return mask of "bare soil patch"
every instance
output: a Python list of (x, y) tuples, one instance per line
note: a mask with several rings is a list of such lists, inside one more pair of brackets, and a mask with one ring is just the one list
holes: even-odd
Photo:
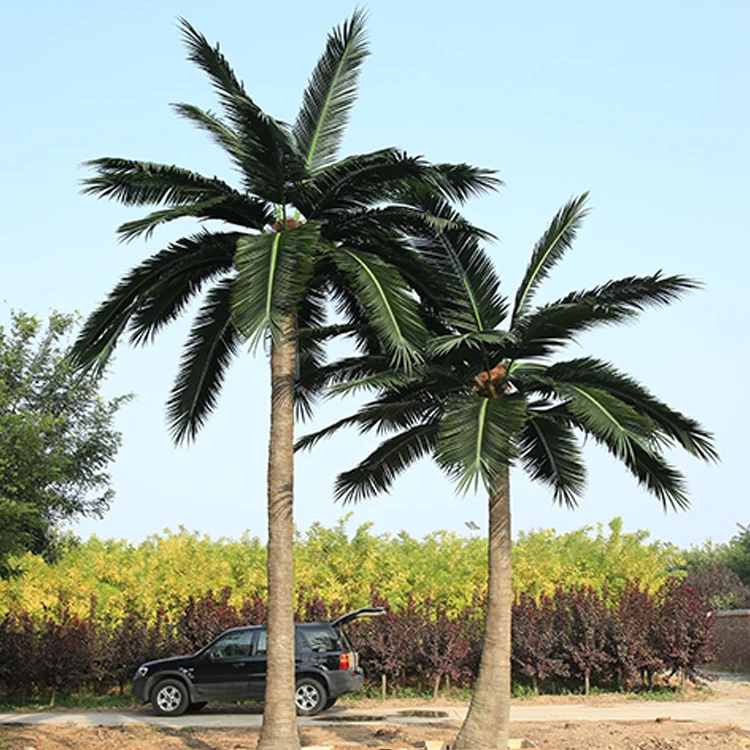
[[(636, 722), (524, 723), (512, 725), (512, 735), (524, 737), (534, 742), (540, 750), (706, 750), (718, 748), (750, 748), (750, 733), (736, 728), (689, 722), (662, 721), (658, 722)], [(150, 726), (106, 727), (3, 725), (0, 729), (0, 749), (10, 750), (252, 750), (256, 747), (259, 729), (254, 728), (230, 729), (169, 729)], [(458, 722), (448, 722), (405, 726), (393, 724), (375, 725), (301, 728), (302, 745), (331, 745), (337, 750), (423, 748), (425, 740), (441, 740), (449, 742), (456, 736)]]

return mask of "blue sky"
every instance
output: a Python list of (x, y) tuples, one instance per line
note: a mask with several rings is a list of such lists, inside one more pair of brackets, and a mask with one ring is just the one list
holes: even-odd
[[(606, 357), (715, 432), (722, 463), (709, 467), (677, 454), (673, 458), (688, 476), (693, 506), (688, 513), (666, 513), (602, 452), (589, 447), (589, 489), (576, 512), (553, 507), (548, 492), (513, 474), (514, 528), (553, 527), (562, 531), (623, 516), (626, 529), (648, 528), (654, 537), (683, 546), (727, 539), (750, 517), (746, 484), (748, 403), (746, 309), (749, 140), (750, 5), (745, 2), (548, 2), (376, 0), (368, 4), (372, 55), (366, 63), (343, 154), (395, 145), (434, 161), (464, 161), (499, 170), (506, 186), (496, 195), (469, 203), (465, 213), (500, 238), (491, 251), (508, 293), (519, 279), (533, 244), (557, 209), (571, 196), (590, 189), (592, 210), (574, 249), (555, 270), (539, 297), (546, 300), (620, 276), (665, 270), (702, 279), (706, 287), (666, 310), (648, 311), (635, 326), (588, 334), (570, 353)], [(179, 100), (214, 109), (218, 104), (199, 70), (186, 61), (175, 19), (182, 15), (223, 49), (256, 102), (279, 119), (293, 120), (306, 82), (330, 30), (353, 10), (353, 4), (336, 1), (269, 3), (131, 0), (127, 3), (32, 1), (0, 9), (5, 38), (0, 50), (1, 143), (0, 325), (14, 308), (43, 316), (51, 310), (90, 312), (126, 270), (193, 227), (189, 222), (161, 231), (148, 243), (117, 244), (115, 226), (142, 213), (80, 195), (81, 162), (100, 156), (121, 156), (171, 163), (233, 180), (227, 160), (204, 136), (173, 115), (168, 105)], [(117, 420), (125, 441), (112, 471), (118, 496), (106, 518), (76, 524), (77, 533), (140, 540), (148, 534), (179, 525), (217, 536), (265, 535), (265, 482), (269, 400), (267, 362), (250, 354), (234, 364), (218, 409), (195, 445), (173, 448), (165, 427), (164, 406), (188, 327), (184, 320), (146, 349), (121, 349), (106, 387), (108, 394), (132, 392), (137, 396)], [(332, 479), (364, 455), (374, 442), (350, 432), (298, 458), (296, 473), (296, 522), (301, 531), (317, 520), (329, 526), (351, 509), (350, 528), (372, 521), (375, 533), (406, 531), (417, 538), (442, 528), (466, 534), (464, 522), (472, 519), (486, 529), (484, 496), (460, 497), (429, 462), (414, 468), (396, 483), (391, 495), (345, 509), (331, 501)], [(312, 426), (324, 424), (354, 406), (346, 402), (323, 407)]]

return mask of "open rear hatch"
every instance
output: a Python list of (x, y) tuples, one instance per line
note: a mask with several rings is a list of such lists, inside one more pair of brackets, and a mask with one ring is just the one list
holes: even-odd
[(354, 610), (331, 622), (331, 626), (338, 632), (343, 643), (348, 653), (341, 654), (340, 658), (339, 669), (355, 671), (359, 668), (359, 656), (358, 652), (354, 650), (345, 631), (344, 626), (359, 618), (379, 616), (385, 614), (385, 607), (380, 607), (372, 606)]

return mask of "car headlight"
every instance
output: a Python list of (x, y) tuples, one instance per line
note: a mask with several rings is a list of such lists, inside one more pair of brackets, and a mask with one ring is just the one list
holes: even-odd
[(145, 677), (148, 673), (148, 667), (146, 666), (140, 666), (137, 671), (137, 673), (141, 678)]

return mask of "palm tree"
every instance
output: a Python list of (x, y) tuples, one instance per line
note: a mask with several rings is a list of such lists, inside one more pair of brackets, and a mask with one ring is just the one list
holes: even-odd
[(555, 502), (573, 508), (584, 491), (585, 469), (579, 439), (589, 437), (610, 451), (665, 508), (686, 508), (688, 501), (683, 476), (664, 459), (664, 450), (677, 445), (702, 460), (717, 459), (711, 436), (695, 421), (670, 408), (627, 374), (604, 361), (589, 356), (554, 362), (552, 356), (582, 333), (597, 326), (632, 321), (645, 307), (667, 304), (698, 285), (689, 278), (660, 274), (620, 279), (540, 306), (531, 305), (539, 284), (570, 247), (587, 211), (585, 194), (561, 209), (537, 244), (512, 304), (500, 294), (498, 280), (476, 237), (456, 226), (447, 230), (431, 243), (431, 259), (443, 276), (452, 277), (453, 289), (433, 331), (422, 367), (411, 373), (395, 373), (378, 351), (330, 365), (324, 373), (335, 392), (364, 387), (377, 389), (377, 396), (353, 415), (299, 441), (303, 448), (347, 425), (393, 433), (355, 468), (337, 477), (336, 498), (351, 502), (388, 490), (397, 476), (421, 456), (432, 455), (463, 492), (481, 484), (489, 493), (488, 606), (482, 659), (470, 710), (456, 741), (455, 748), (507, 748), (510, 705), (511, 522), (510, 503), (510, 468), (519, 463), (533, 479), (551, 486)]
[[(149, 236), (161, 225), (185, 217), (214, 223), (156, 253), (125, 275), (87, 321), (74, 347), (73, 360), (83, 368), (104, 365), (122, 335), (129, 332), (131, 344), (145, 344), (184, 311), (189, 300), (206, 291), (189, 336), (166, 410), (175, 443), (193, 439), (214, 408), (228, 365), (245, 345), (269, 345), (272, 389), (268, 473), (268, 676), (263, 727), (259, 747), (299, 748), (294, 701), (293, 563), (293, 440), (295, 411), (302, 418), (311, 412), (315, 393), (303, 386), (303, 376), (322, 364), (325, 338), (343, 332), (381, 347), (394, 368), (407, 370), (420, 358), (419, 345), (425, 334), (416, 298), (429, 310), (438, 294), (433, 276), (412, 240), (448, 224), (424, 210), (424, 198), (455, 202), (499, 184), (491, 172), (463, 165), (431, 164), (392, 148), (336, 159), (356, 91), (359, 71), (368, 50), (362, 11), (329, 34), (326, 48), (311, 76), (295, 123), (290, 126), (269, 116), (251, 99), (222, 53), (184, 19), (180, 23), (189, 58), (208, 75), (222, 107), (222, 116), (186, 103), (173, 104), (176, 113), (208, 133), (229, 157), (240, 178), (240, 187), (178, 167), (120, 158), (99, 158), (88, 163), (94, 174), (84, 182), (84, 192), (130, 205), (154, 205), (160, 208), (117, 229), (123, 241)], [(325, 326), (328, 301), (333, 300), (343, 323)]]

